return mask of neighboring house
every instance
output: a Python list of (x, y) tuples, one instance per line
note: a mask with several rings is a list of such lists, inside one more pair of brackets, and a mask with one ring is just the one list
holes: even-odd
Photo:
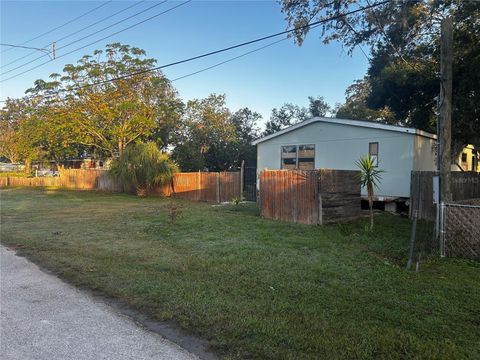
[(455, 162), (452, 166), (451, 171), (469, 171), (480, 172), (480, 151), (472, 145), (468, 145), (464, 147), (462, 153), (458, 157)]
[(72, 159), (63, 161), (59, 164), (52, 160), (34, 161), (31, 162), (32, 171), (33, 170), (37, 176), (54, 176), (58, 175), (59, 168), (58, 170), (59, 165), (64, 168), (69, 169), (108, 169), (108, 161), (101, 160), (89, 158), (83, 159)]
[(64, 163), (65, 168), (82, 169), (104, 169), (105, 167), (105, 161), (91, 158), (87, 158), (83, 159), (75, 159), (69, 160)]
[[(384, 170), (379, 188), (375, 190), (377, 200), (386, 201), (398, 199), (403, 200), (410, 197), (410, 179), (412, 170), (435, 171), (435, 153), (436, 135), (416, 129), (365, 121), (336, 119), (337, 118), (312, 118), (260, 139), (252, 143), (257, 146), (257, 166), (258, 172), (264, 169), (299, 169), (310, 170), (322, 168), (345, 170), (358, 170), (356, 163), (361, 157), (370, 154), (374, 159), (380, 169)], [(362, 195), (366, 195), (366, 189), (362, 189)]]

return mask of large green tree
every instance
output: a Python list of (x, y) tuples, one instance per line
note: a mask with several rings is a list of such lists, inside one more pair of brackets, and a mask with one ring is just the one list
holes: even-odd
[[(64, 67), (62, 75), (52, 74), (52, 81), (47, 82), (39, 80), (29, 92), (35, 95), (48, 97), (49, 93), (55, 94), (56, 101), (49, 104), (49, 110), (57, 107), (61, 108), (60, 119), (68, 130), (73, 142), (86, 148), (91, 148), (110, 157), (117, 157), (131, 143), (143, 140), (155, 140), (163, 146), (168, 146), (170, 133), (177, 126), (181, 115), (182, 105), (168, 79), (158, 70), (153, 70), (156, 60), (146, 57), (144, 50), (119, 43), (108, 44), (105, 51), (97, 50), (91, 55), (83, 56), (75, 65), (69, 64)], [(63, 126), (58, 124), (57, 128)]]
[(7, 99), (2, 109), (0, 109), (0, 156), (8, 160), (13, 163), (17, 163), (31, 156), (34, 151), (32, 144), (28, 135), (24, 130), (24, 127), (31, 115), (30, 107), (26, 99)]
[[(477, 104), (480, 96), (480, 74), (478, 70), (480, 63), (480, 2), (443, 0), (423, 1), (400, 0), (390, 2), (325, 23), (320, 34), (324, 42), (339, 41), (351, 52), (356, 46), (367, 45), (371, 50), (370, 65), (366, 77), (348, 90), (346, 103), (339, 108), (338, 117), (356, 117), (414, 126), (429, 131), (435, 131), (437, 105), (435, 99), (439, 94), (439, 51), (440, 23), (445, 16), (452, 16), (454, 20), (454, 65), (453, 110), (453, 136), (457, 151), (462, 144), (471, 143), (480, 145), (480, 118)], [(294, 26), (304, 25), (312, 20), (334, 15), (338, 15), (368, 5), (373, 5), (375, 1), (340, 0), (328, 1), (318, 0), (293, 2), (282, 0), (282, 10), (286, 15), (289, 25)], [(308, 27), (295, 32), (295, 41), (300, 45), (310, 30)]]
[(240, 167), (243, 160), (247, 166), (256, 166), (256, 146), (252, 145), (253, 141), (260, 137), (260, 131), (257, 123), (263, 118), (259, 113), (253, 111), (248, 108), (242, 108), (231, 115), (230, 120), (234, 127), (235, 137), (235, 141), (231, 145), (231, 149), (233, 157), (232, 162), (232, 167)]
[(319, 117), (326, 116), (332, 109), (322, 96), (314, 97), (310, 96), (308, 99), (309, 103), (308, 107), (302, 107), (298, 105), (287, 103), (278, 108), (272, 109), (270, 120), (266, 122), (266, 127), (263, 133), (264, 136), (277, 132), (285, 128), (313, 117)]
[(223, 171), (238, 168), (243, 160), (251, 164), (255, 164), (255, 148), (250, 144), (258, 135), (257, 121), (261, 118), (259, 114), (245, 108), (233, 113), (226, 107), (225, 96), (213, 94), (206, 98), (188, 101), (182, 123), (182, 128), (177, 133), (177, 139), (173, 151), (173, 157), (183, 171), (193, 171), (207, 169), (211, 171)]

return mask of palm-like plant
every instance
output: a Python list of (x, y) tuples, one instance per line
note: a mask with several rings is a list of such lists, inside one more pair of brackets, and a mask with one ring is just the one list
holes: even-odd
[(377, 168), (373, 159), (369, 154), (365, 156), (360, 158), (356, 163), (360, 170), (359, 178), (362, 187), (366, 187), (368, 196), (370, 215), (370, 230), (374, 229), (373, 228), (373, 210), (374, 188), (378, 188), (381, 180), (381, 175), (384, 171)]
[(124, 187), (135, 187), (138, 196), (142, 196), (147, 195), (148, 191), (157, 186), (170, 182), (173, 176), (178, 170), (177, 165), (171, 161), (168, 154), (162, 153), (154, 142), (130, 144), (118, 158), (113, 161), (110, 172), (115, 179)]

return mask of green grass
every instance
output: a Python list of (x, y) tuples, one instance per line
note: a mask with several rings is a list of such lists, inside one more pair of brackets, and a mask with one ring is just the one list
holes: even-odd
[(410, 225), (409, 219), (388, 215), (376, 216), (375, 232), (366, 232), (367, 218), (348, 224), (319, 227), (276, 222), (260, 218), (254, 205), (222, 206), (159, 198), (139, 198), (127, 195), (69, 191), (16, 189), (1, 191), (1, 240), (76, 285), (97, 290), (110, 297), (124, 300), (132, 307), (160, 320), (172, 320), (193, 333), (206, 338), (218, 353), (229, 358), (282, 359), (407, 359), (475, 359), (480, 353), (480, 262), (455, 259), (424, 258), (418, 273), (405, 271)]

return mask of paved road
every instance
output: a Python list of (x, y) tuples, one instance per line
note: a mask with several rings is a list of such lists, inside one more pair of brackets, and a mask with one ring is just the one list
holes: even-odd
[(156, 334), (143, 329), (126, 317), (118, 314), (111, 308), (63, 282), (56, 277), (43, 272), (35, 265), (21, 257), (17, 257), (12, 251), (0, 246), (0, 328), (0, 358), (4, 360), (22, 360), (113, 359), (117, 360), (128, 359), (149, 359), (176, 360), (197, 359), (194, 355)]

